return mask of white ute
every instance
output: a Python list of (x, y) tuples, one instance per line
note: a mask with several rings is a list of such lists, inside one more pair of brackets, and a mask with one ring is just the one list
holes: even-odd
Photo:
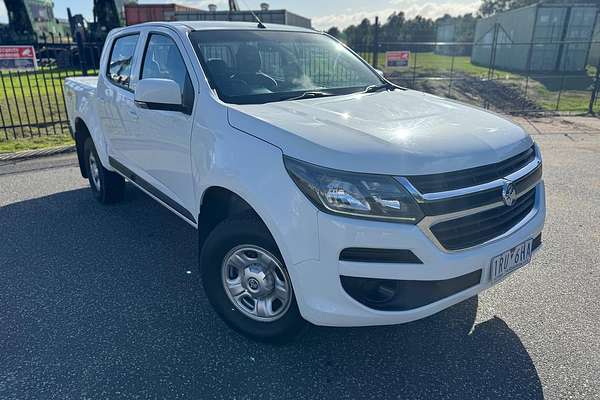
[(112, 31), (105, 42), (98, 78), (68, 78), (65, 83), (65, 99), (82, 175), (89, 179), (93, 195), (104, 204), (122, 199), (126, 179), (198, 230), (200, 251), (199, 267), (206, 294), (217, 312), (233, 328), (257, 340), (284, 340), (294, 337), (308, 321), (316, 325), (347, 326), (398, 324), (429, 316), (487, 289), (529, 262), (540, 246), (545, 216), (545, 199), (540, 149), (520, 127), (495, 114), (449, 100), (395, 86), (344, 45), (324, 33), (287, 26), (223, 22), (147, 23)]

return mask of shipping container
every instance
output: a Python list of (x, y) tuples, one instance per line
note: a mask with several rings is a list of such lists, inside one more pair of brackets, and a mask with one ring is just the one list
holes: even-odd
[(201, 10), (172, 3), (170, 4), (131, 4), (125, 5), (125, 16), (127, 25), (132, 25), (146, 22), (159, 21), (176, 21), (176, 12), (202, 12)]
[(547, 4), (539, 3), (534, 5), (496, 14), (478, 21), (475, 34), (475, 42), (471, 59), (472, 63), (486, 67), (491, 65), (495, 68), (514, 71), (551, 72), (551, 71), (576, 72), (584, 71), (587, 65), (589, 49), (596, 23), (598, 6), (588, 4)]
[[(176, 11), (176, 20), (181, 21), (231, 21), (254, 22), (256, 21), (252, 12), (248, 11), (210, 11), (197, 10), (193, 11)], [(266, 24), (270, 23), (275, 24), (279, 24), (295, 26), (312, 29), (311, 20), (285, 10), (258, 10), (253, 12), (259, 17), (262, 22)]]
[(446, 44), (449, 43), (456, 42), (455, 33), (455, 23), (451, 22), (449, 23), (441, 24), (437, 26), (436, 33), (436, 42), (441, 43), (435, 47), (435, 53), (442, 55), (458, 55), (459, 51), (458, 52), (456, 46)]
[(597, 18), (596, 26), (594, 32), (592, 36), (592, 43), (590, 47), (590, 51), (588, 57), (588, 64), (592, 66), (596, 66), (600, 67), (600, 25), (597, 20), (600, 19), (600, 13)]

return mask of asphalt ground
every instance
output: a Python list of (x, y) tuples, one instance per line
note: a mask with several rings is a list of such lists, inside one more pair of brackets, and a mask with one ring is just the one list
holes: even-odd
[(0, 166), (0, 399), (347, 399), (427, 399), (444, 398), (467, 399), (591, 399), (600, 397), (600, 134), (558, 134), (535, 136), (543, 151), (548, 211), (543, 248), (532, 263), (493, 289), (429, 318), (406, 325), (350, 329), (311, 327), (296, 341), (283, 347), (255, 343), (228, 329), (210, 308), (199, 281), (197, 270), (197, 238), (193, 229), (143, 194), (128, 186), (125, 202), (108, 208), (94, 201), (78, 171), (72, 155)]

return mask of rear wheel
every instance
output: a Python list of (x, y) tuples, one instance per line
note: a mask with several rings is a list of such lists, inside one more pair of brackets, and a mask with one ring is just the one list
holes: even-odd
[(123, 199), (125, 181), (121, 176), (104, 168), (101, 163), (93, 142), (91, 138), (87, 138), (84, 145), (84, 157), (89, 183), (95, 198), (100, 202), (104, 204), (115, 203)]
[(218, 313), (230, 327), (256, 340), (282, 342), (293, 339), (306, 325), (299, 312), (294, 294), (291, 280), (275, 243), (268, 231), (261, 221), (254, 217), (229, 219), (218, 225), (208, 236), (202, 250), (200, 264), (203, 284), (209, 300)]

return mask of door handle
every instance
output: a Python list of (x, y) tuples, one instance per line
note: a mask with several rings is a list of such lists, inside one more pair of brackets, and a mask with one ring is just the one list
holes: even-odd
[(128, 110), (128, 114), (135, 120), (139, 119), (139, 117), (137, 113), (133, 110), (129, 109), (131, 110)]

